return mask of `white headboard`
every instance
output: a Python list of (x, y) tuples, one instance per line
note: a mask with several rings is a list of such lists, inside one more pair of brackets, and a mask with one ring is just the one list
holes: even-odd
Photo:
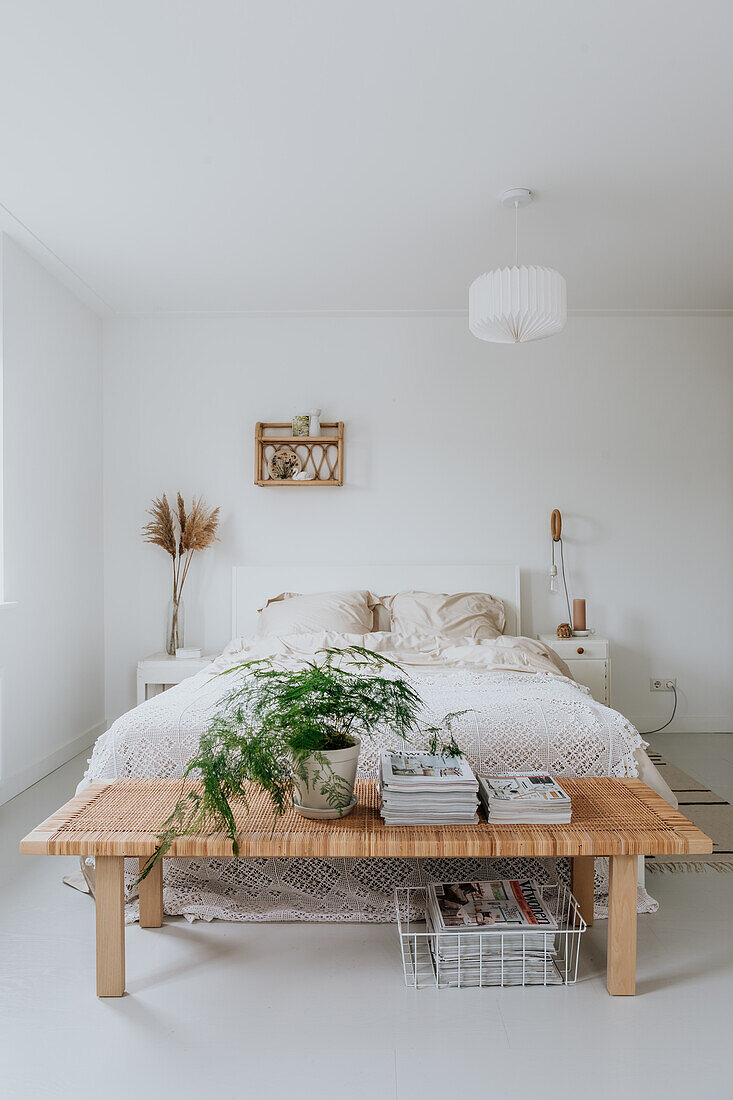
[(485, 564), (443, 565), (289, 565), (237, 566), (233, 568), (232, 636), (251, 635), (256, 631), (257, 611), (269, 599), (285, 591), (301, 593), (355, 589), (367, 589), (380, 596), (408, 589), (449, 593), (465, 591), (478, 591), (490, 593), (502, 599), (506, 610), (506, 635), (521, 635), (520, 572), (518, 566)]

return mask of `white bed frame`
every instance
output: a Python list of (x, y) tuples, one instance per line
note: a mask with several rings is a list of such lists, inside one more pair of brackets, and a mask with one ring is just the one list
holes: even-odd
[(409, 589), (448, 593), (467, 591), (487, 592), (502, 599), (506, 608), (506, 635), (521, 635), (520, 571), (516, 565), (475, 564), (471, 565), (307, 565), (290, 564), (237, 566), (233, 568), (232, 637), (255, 633), (258, 610), (266, 601), (282, 592), (308, 593), (357, 589), (366, 589), (378, 595), (386, 595)]

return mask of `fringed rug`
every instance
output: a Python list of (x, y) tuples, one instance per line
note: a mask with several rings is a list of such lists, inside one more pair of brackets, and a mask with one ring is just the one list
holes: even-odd
[(713, 840), (713, 853), (709, 855), (688, 855), (684, 856), (666, 855), (646, 857), (646, 870), (650, 872), (669, 872), (673, 873), (714, 870), (721, 872), (733, 872), (733, 806), (720, 796), (710, 790), (702, 783), (667, 761), (658, 753), (649, 750), (648, 755), (678, 799), (680, 811)]

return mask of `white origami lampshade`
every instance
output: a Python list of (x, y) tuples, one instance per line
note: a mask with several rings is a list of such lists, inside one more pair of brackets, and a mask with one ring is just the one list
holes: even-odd
[(472, 334), (480, 339), (493, 342), (510, 343), (536, 340), (556, 334), (564, 328), (567, 316), (566, 280), (555, 269), (533, 266), (513, 266), (492, 271), (479, 276), (471, 285), (469, 293), (469, 327)]
[(469, 329), (477, 338), (492, 342), (512, 343), (536, 340), (553, 335), (565, 327), (567, 312), (565, 279), (554, 269), (534, 266), (520, 266), (518, 236), (519, 209), (531, 203), (534, 196), (528, 188), (512, 188), (502, 193), (500, 200), (503, 206), (515, 208), (515, 253), (514, 266), (491, 271), (480, 276), (472, 283), (469, 293)]

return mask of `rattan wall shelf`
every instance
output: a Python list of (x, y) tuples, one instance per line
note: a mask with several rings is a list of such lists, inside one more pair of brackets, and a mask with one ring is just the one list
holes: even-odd
[[(321, 422), (322, 435), (316, 436), (293, 436), (291, 432), (292, 426), (290, 422), (258, 422), (255, 427), (255, 455), (254, 484), (263, 487), (302, 486), (343, 486), (344, 422)], [(297, 480), (293, 478), (278, 479), (271, 476), (268, 465), (275, 452), (281, 448), (298, 456), (303, 472), (310, 472), (315, 476), (310, 480)]]

